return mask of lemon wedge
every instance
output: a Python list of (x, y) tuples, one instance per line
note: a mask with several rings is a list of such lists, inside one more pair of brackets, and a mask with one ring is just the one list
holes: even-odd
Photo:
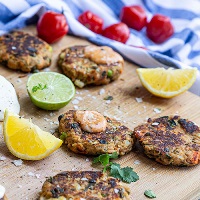
[(190, 88), (192, 86), (196, 79), (197, 75), (197, 69), (195, 68), (181, 69), (175, 69), (171, 68), (167, 69), (163, 68), (147, 68), (149, 69), (143, 68), (138, 68), (137, 71), (138, 75), (143, 86), (150, 92), (156, 96), (157, 96), (165, 98), (171, 98), (180, 94), (184, 92)]
[(16, 114), (14, 114), (6, 110), (4, 116), (3, 130), (4, 140), (10, 152), (15, 156), (21, 159), (28, 160), (39, 160), (45, 158), (56, 150), (62, 145), (62, 141), (51, 134), (47, 132), (43, 131), (37, 126), (27, 119), (25, 119)]

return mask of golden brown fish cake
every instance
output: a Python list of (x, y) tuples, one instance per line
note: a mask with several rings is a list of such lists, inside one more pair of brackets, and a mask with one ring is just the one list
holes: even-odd
[(18, 31), (13, 31), (13, 32), (5, 34), (1, 36), (0, 37), (0, 47), (1, 45), (0, 54), (0, 63), (6, 66), (11, 69), (18, 70), (20, 70), (24, 72), (29, 72), (34, 69), (42, 69), (46, 67), (50, 66), (51, 62), (52, 52), (52, 47), (49, 45), (44, 41), (39, 38), (24, 32)]
[(100, 85), (107, 84), (115, 80), (119, 77), (123, 70), (124, 66), (124, 61), (122, 57), (117, 53), (113, 51), (110, 47), (104, 46), (99, 47), (94, 45), (89, 45), (87, 46), (75, 46), (69, 47), (61, 51), (59, 55), (58, 62), (58, 66), (62, 68), (64, 74), (70, 78), (77, 86), (81, 88), (87, 85)]
[(129, 190), (127, 187), (123, 186), (121, 182), (117, 179), (112, 177), (108, 177), (100, 171), (66, 171), (60, 173), (53, 177), (48, 178), (43, 185), (39, 200), (96, 200), (129, 200)]
[(148, 157), (153, 158), (158, 162), (164, 165), (189, 166), (197, 165), (200, 161), (200, 130), (198, 126), (191, 121), (184, 119), (179, 116), (166, 116), (155, 119), (148, 119), (147, 123), (138, 126), (134, 129), (134, 133), (143, 147), (145, 153)]
[[(76, 153), (94, 155), (117, 152), (119, 155), (123, 155), (131, 151), (134, 143), (135, 142), (135, 138), (133, 134), (133, 131), (128, 128), (117, 121), (108, 117), (104, 116), (106, 122), (106, 126), (104, 131), (96, 132), (89, 132), (90, 128), (95, 129), (91, 126), (95, 124), (90, 124), (89, 123), (87, 127), (86, 124), (82, 124), (76, 119), (75, 115), (76, 117), (77, 112), (95, 112), (93, 111), (82, 111), (70, 110), (59, 117), (59, 130), (60, 134), (66, 133), (65, 143), (70, 150)], [(88, 131), (83, 130), (85, 125)]]

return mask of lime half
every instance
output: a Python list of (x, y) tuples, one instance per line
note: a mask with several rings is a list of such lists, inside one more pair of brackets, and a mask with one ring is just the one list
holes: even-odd
[(71, 80), (65, 76), (61, 74), (54, 72), (40, 72), (34, 74), (30, 76), (27, 82), (27, 90), (30, 97), (33, 103), (37, 106), (43, 109), (48, 110), (57, 110), (63, 107), (69, 103), (69, 102), (73, 97), (75, 93), (75, 88)]

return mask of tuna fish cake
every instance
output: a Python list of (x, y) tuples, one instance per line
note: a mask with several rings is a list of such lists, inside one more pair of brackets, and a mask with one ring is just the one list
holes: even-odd
[(99, 113), (95, 111), (82, 111), (70, 110), (59, 117), (59, 131), (61, 135), (65, 135), (65, 143), (70, 150), (76, 153), (94, 155), (117, 152), (119, 155), (123, 155), (131, 151), (134, 143), (135, 142), (135, 138), (132, 131), (128, 128), (117, 121), (108, 117), (104, 116)]
[(57, 174), (57, 175), (46, 180), (43, 185), (39, 200), (51, 200), (49, 199), (56, 200), (56, 199), (63, 200), (118, 200), (122, 200), (120, 199), (126, 200), (130, 199), (129, 196), (129, 189), (121, 184), (119, 180), (112, 177), (108, 177), (101, 172), (97, 171), (67, 171)]
[(96, 85), (100, 85), (107, 84), (115, 80), (119, 77), (123, 70), (124, 65), (124, 61), (122, 57), (117, 53), (113, 51), (110, 47), (104, 46), (99, 47), (94, 45), (90, 45), (86, 46), (77, 46), (69, 47), (61, 51), (59, 55), (58, 62), (58, 66), (61, 67), (65, 75), (69, 77), (73, 81), (75, 85), (81, 88), (87, 85), (91, 84)]
[(156, 161), (165, 165), (187, 166), (191, 166), (199, 164), (200, 159), (200, 130), (198, 126), (188, 119), (184, 119), (179, 116), (165, 116), (155, 119), (148, 118), (147, 123), (138, 126), (134, 129), (134, 133), (143, 147), (146, 155), (151, 158), (154, 158)]
[(18, 70), (20, 70), (24, 72), (29, 72), (33, 69), (41, 69), (50, 66), (51, 63), (52, 49), (47, 43), (37, 37), (30, 35), (30, 34), (18, 31), (16, 31), (0, 36), (0, 47), (1, 45), (0, 54), (0, 63), (6, 66), (11, 69)]

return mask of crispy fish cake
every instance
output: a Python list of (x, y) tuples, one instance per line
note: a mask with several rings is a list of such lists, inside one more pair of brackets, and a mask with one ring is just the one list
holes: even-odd
[(43, 185), (39, 200), (51, 200), (49, 199), (56, 200), (56, 199), (63, 200), (118, 200), (122, 200), (120, 199), (126, 200), (130, 199), (129, 196), (129, 189), (121, 184), (119, 180), (112, 177), (108, 177), (101, 172), (97, 171), (67, 171), (57, 174), (57, 175), (46, 180)]
[(59, 55), (58, 62), (58, 66), (61, 67), (65, 75), (69, 77), (77, 86), (81, 88), (87, 85), (91, 84), (96, 85), (100, 85), (107, 84), (115, 80), (119, 77), (123, 70), (124, 65), (124, 61), (122, 57), (117, 53), (113, 51), (110, 47), (104, 46), (99, 47), (94, 45), (89, 45), (87, 46), (77, 46), (69, 47), (61, 51)]
[(149, 118), (147, 123), (140, 125), (134, 129), (134, 133), (143, 147), (146, 155), (151, 158), (154, 158), (156, 161), (165, 165), (187, 166), (191, 166), (199, 164), (200, 159), (200, 131), (199, 127), (192, 122), (186, 119), (184, 119), (179, 116), (166, 116), (154, 119)]
[(135, 138), (132, 131), (123, 125), (119, 122), (115, 120), (105, 116), (105, 117), (99, 113), (95, 111), (80, 111), (70, 110), (64, 114), (59, 117), (59, 130), (60, 134), (66, 134), (65, 142), (70, 150), (76, 153), (85, 154), (96, 155), (100, 154), (117, 152), (119, 155), (123, 155), (131, 151), (132, 148), (135, 141)]
[(0, 54), (0, 63), (5, 65), (10, 68), (16, 70), (20, 70), (24, 72), (29, 72), (33, 69), (41, 69), (50, 66), (51, 63), (52, 49), (47, 43), (37, 37), (30, 35), (30, 34), (18, 31), (16, 31), (0, 36), (0, 47), (1, 45)]

